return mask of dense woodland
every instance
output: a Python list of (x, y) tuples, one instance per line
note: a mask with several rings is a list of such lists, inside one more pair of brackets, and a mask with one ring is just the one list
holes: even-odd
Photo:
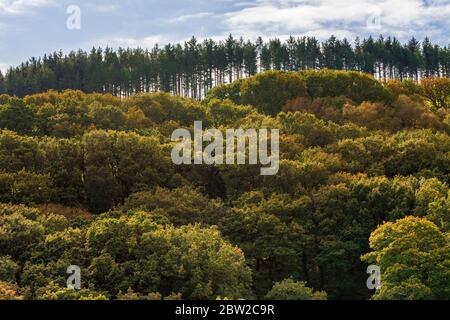
[[(72, 90), (46, 92), (20, 97), (0, 95), (0, 299), (342, 299), (450, 299), (450, 293), (450, 78), (424, 77), (419, 84), (410, 80), (381, 82), (361, 72), (310, 70), (298, 72), (270, 71), (213, 88), (202, 101), (163, 93), (141, 93), (125, 97)], [(276, 176), (261, 176), (256, 165), (173, 165), (170, 156), (172, 131), (178, 128), (192, 129), (194, 120), (202, 120), (205, 128), (280, 128), (280, 170)], [(66, 289), (66, 270), (69, 265), (79, 265), (82, 270), (82, 291)], [(382, 267), (381, 290), (371, 291), (366, 288), (368, 263)], [(137, 87), (111, 84), (88, 89), (133, 93)], [(55, 66), (71, 65), (75, 56), (62, 58)], [(24, 72), (33, 68), (30, 64), (8, 74)], [(38, 64), (43, 71), (49, 60)], [(160, 57), (168, 53), (167, 48), (159, 52)], [(233, 68), (232, 79), (240, 72)], [(95, 66), (102, 68), (107, 65), (100, 62)]]
[(450, 47), (433, 44), (427, 37), (422, 43), (413, 38), (405, 44), (394, 38), (381, 36), (377, 39), (356, 39), (353, 44), (346, 39), (340, 40), (333, 36), (326, 41), (320, 42), (314, 37), (290, 38), (283, 42), (278, 39), (273, 39), (265, 42), (260, 38), (254, 42), (234, 38), (230, 35), (226, 40), (216, 42), (210, 39), (200, 42), (194, 38), (183, 44), (169, 44), (161, 48), (157, 46), (150, 50), (138, 49), (129, 49), (93, 48), (89, 53), (84, 51), (72, 52), (67, 55), (58, 52), (38, 58), (34, 58), (14, 68), (10, 68), (4, 76), (0, 73), (0, 92), (21, 97), (30, 94), (44, 92), (50, 89), (60, 90), (69, 89), (81, 90), (86, 93), (110, 93), (117, 96), (128, 96), (135, 93), (163, 91), (200, 100), (212, 87), (254, 75), (260, 72), (271, 70), (297, 71), (322, 69), (349, 70), (359, 71), (374, 75), (377, 79), (390, 80), (418, 79), (431, 76), (450, 77)]

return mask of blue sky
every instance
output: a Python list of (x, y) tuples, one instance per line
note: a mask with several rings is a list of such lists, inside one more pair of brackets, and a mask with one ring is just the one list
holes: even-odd
[[(341, 38), (346, 37), (352, 40), (357, 36), (364, 37), (370, 35), (395, 35), (403, 41), (413, 36), (421, 40), (428, 35), (432, 41), (445, 45), (450, 43), (450, 0), (234, 0), (128, 0), (0, 0), (0, 69), (4, 71), (10, 65), (16, 65), (32, 57), (59, 50), (66, 52), (80, 48), (89, 49), (93, 46), (113, 46), (151, 47), (156, 43), (162, 44), (187, 40), (193, 35), (200, 39), (211, 37), (215, 39), (222, 39), (232, 32), (233, 36), (254, 39), (259, 35), (266, 38), (275, 37), (285, 38), (289, 35), (313, 35), (321, 39), (326, 38), (333, 34)], [(81, 29), (69, 30), (65, 24), (70, 15), (66, 12), (69, 5), (77, 5), (81, 11)]]

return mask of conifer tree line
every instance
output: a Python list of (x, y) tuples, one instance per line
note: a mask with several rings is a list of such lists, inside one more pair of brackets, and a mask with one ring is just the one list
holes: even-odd
[(403, 79), (419, 80), (424, 77), (450, 77), (450, 46), (441, 46), (431, 43), (427, 37), (422, 43), (413, 38), (406, 43), (402, 43), (394, 37), (385, 37), (361, 39), (357, 38), (353, 45), (346, 39), (340, 40), (333, 36), (322, 43), (313, 37), (289, 38), (285, 41), (274, 39), (266, 41), (259, 37), (255, 42), (237, 39), (230, 35), (226, 40), (216, 42), (210, 38), (201, 42), (194, 37), (183, 44), (168, 44), (163, 47), (156, 45), (153, 49), (131, 48), (114, 50), (110, 48), (93, 48), (89, 53), (81, 50), (64, 55), (61, 51), (38, 58), (34, 57), (15, 68), (11, 67), (4, 76), (0, 71), (0, 92), (21, 97), (31, 94), (50, 90), (78, 89), (88, 93), (95, 92), (112, 94), (116, 96), (127, 96), (140, 92), (152, 92), (163, 91), (200, 100), (214, 86), (228, 83), (269, 70), (284, 70), (288, 71), (321, 69), (352, 70), (372, 74), (380, 80)]

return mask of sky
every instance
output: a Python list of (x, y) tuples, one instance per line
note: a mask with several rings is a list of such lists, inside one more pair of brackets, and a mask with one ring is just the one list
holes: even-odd
[(266, 39), (277, 37), (284, 39), (290, 35), (299, 36), (307, 35), (316, 37), (322, 40), (332, 35), (353, 40), (357, 37), (378, 36), (379, 34), (395, 36), (404, 42), (412, 37), (422, 40), (427, 36), (434, 42), (444, 46), (450, 44), (450, 0), (231, 0), (50, 0), (0, 0), (0, 70), (4, 71), (9, 66), (15, 66), (33, 57), (61, 50), (65, 52), (81, 49), (88, 50), (94, 46), (127, 47), (137, 47), (150, 48), (156, 44), (163, 45), (170, 42), (182, 42), (195, 35), (199, 40), (210, 37), (217, 40), (226, 38), (230, 33), (234, 36), (252, 40), (260, 36)]

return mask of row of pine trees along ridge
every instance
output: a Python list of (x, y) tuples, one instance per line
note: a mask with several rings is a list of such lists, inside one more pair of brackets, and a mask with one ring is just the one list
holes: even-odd
[(226, 39), (218, 42), (210, 39), (200, 42), (194, 38), (182, 44), (168, 44), (161, 48), (157, 45), (151, 49), (129, 49), (93, 48), (89, 53), (81, 50), (64, 55), (61, 51), (38, 58), (32, 58), (19, 66), (8, 69), (4, 75), (0, 72), (0, 92), (21, 97), (49, 90), (79, 89), (85, 92), (110, 93), (117, 96), (128, 96), (135, 93), (163, 91), (200, 100), (212, 87), (270, 70), (283, 70), (288, 71), (329, 69), (358, 71), (374, 75), (378, 79), (418, 80), (424, 77), (437, 76), (450, 77), (450, 47), (432, 44), (427, 37), (422, 43), (413, 38), (404, 44), (395, 38), (380, 36), (377, 40), (371, 37), (362, 40), (358, 39), (352, 44), (346, 39), (340, 40), (333, 36), (323, 43), (312, 37), (288, 38), (285, 42), (275, 38), (265, 42), (260, 38), (254, 42), (235, 38), (231, 35)]

